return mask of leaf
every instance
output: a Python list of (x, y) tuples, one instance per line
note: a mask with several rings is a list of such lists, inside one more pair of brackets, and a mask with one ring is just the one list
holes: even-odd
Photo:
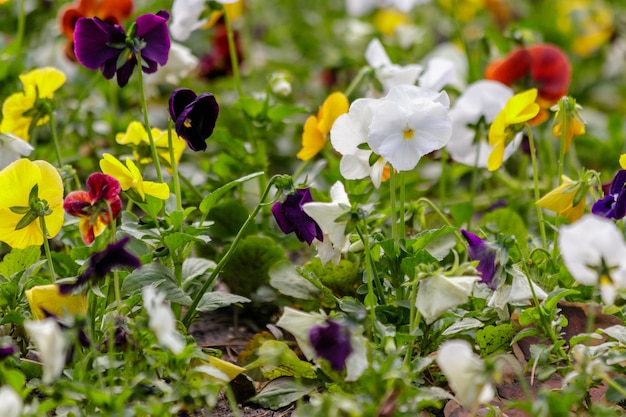
[(359, 265), (348, 260), (344, 259), (340, 260), (339, 264), (336, 265), (330, 261), (324, 265), (319, 258), (315, 258), (304, 266), (305, 270), (310, 272), (325, 286), (329, 288), (338, 296), (356, 295), (356, 289), (360, 283)]
[(192, 242), (202, 243), (206, 243), (210, 242), (210, 238), (207, 236), (199, 237), (191, 235), (186, 233), (178, 232), (174, 232), (164, 237), (164, 242), (171, 252), (177, 249), (183, 249), (185, 244)]
[(274, 288), (285, 295), (299, 299), (306, 300), (311, 300), (319, 298), (321, 294), (320, 290), (318, 289), (298, 273), (296, 268), (291, 262), (285, 261), (279, 261), (271, 266), (268, 271), (270, 279), (269, 283)]
[(263, 374), (266, 378), (271, 380), (283, 376), (292, 376), (301, 378), (316, 379), (316, 374), (315, 369), (311, 363), (299, 359), (295, 352), (291, 350), (285, 342), (274, 340), (266, 340), (257, 350), (258, 360)]
[(437, 239), (443, 236), (456, 230), (456, 228), (449, 226), (443, 226), (442, 228), (429, 230), (419, 233), (413, 240), (411, 247), (415, 253), (419, 251), (419, 250), (423, 249)]
[(483, 218), (482, 224), (487, 226), (488, 229), (495, 233), (500, 233), (508, 236), (513, 235), (522, 247), (527, 247), (528, 233), (523, 220), (517, 212), (509, 208), (501, 208), (485, 214)]
[(214, 292), (209, 292), (204, 294), (196, 309), (203, 312), (211, 311), (237, 303), (247, 303), (252, 301), (245, 297), (234, 294), (217, 291)]
[(284, 407), (317, 390), (317, 383), (310, 381), (298, 381), (292, 378), (283, 377), (274, 380), (267, 384), (262, 391), (249, 400), (259, 404), (264, 407), (275, 410)]
[(517, 328), (513, 323), (504, 323), (496, 326), (490, 325), (476, 331), (476, 341), (480, 348), (482, 356), (488, 356), (501, 350), (508, 350), (511, 344), (511, 341), (515, 335)]
[(204, 198), (200, 204), (199, 209), (205, 216), (211, 209), (215, 203), (231, 189), (251, 179), (261, 176), (264, 172), (255, 172), (255, 173), (247, 175), (236, 180), (230, 182), (215, 190)]
[(206, 259), (200, 258), (188, 258), (183, 262), (182, 269), (183, 285), (185, 286), (192, 281), (197, 279), (201, 277), (209, 271), (209, 269), (213, 270), (216, 266), (215, 262)]
[(15, 273), (23, 271), (28, 267), (36, 263), (39, 259), (41, 255), (41, 250), (39, 246), (29, 246), (23, 249), (14, 249), (8, 254), (4, 258), (2, 262), (0, 262), (0, 273), (6, 277), (11, 277)]
[(191, 297), (185, 293), (182, 289), (178, 287), (175, 277), (170, 269), (158, 263), (152, 263), (143, 266), (139, 269), (135, 270), (124, 279), (121, 289), (122, 295), (127, 296), (131, 296), (140, 293), (145, 286), (155, 285), (157, 289), (165, 293), (165, 297), (168, 301), (184, 305), (190, 305), (192, 301)]

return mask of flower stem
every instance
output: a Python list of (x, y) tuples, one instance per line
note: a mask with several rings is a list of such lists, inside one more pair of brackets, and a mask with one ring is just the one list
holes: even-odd
[(226, 29), (227, 33), (227, 38), (230, 57), (233, 75), (235, 82), (235, 84), (239, 97), (243, 97), (243, 92), (240, 73), (239, 69), (239, 65), (235, 42), (234, 38), (234, 34), (230, 20), (225, 10), (223, 16)]
[(43, 237), (43, 241), (44, 249), (46, 256), (49, 270), (51, 275), (54, 280), (56, 276), (52, 259), (51, 252), (48, 240), (48, 234), (45, 222), (44, 216), (40, 216), (39, 219), (40, 223), (40, 227), (42, 231)]
[(179, 178), (177, 162), (175, 157), (173, 145), (173, 137), (172, 133), (173, 125), (173, 121), (170, 117), (168, 125), (168, 144), (170, 160), (170, 164), (172, 171), (174, 189), (176, 200), (176, 209), (182, 212), (182, 203), (180, 182)]
[(63, 162), (57, 133), (54, 112), (51, 112), (49, 116), (49, 123), (51, 134), (52, 139), (54, 146), (56, 155), (58, 162), (58, 167), (61, 168), (63, 167)]
[(559, 186), (563, 184), (562, 177), (564, 168), (565, 150), (566, 141), (567, 133), (567, 123), (568, 119), (566, 109), (567, 104), (565, 102), (566, 98), (562, 98), (559, 103), (560, 109), (561, 127), (560, 148), (559, 153), (558, 168), (558, 172), (557, 177)]
[(22, 58), (24, 46), (24, 39), (26, 19), (25, 6), (26, 0), (20, 0), (17, 26), (16, 41), (16, 51), (15, 62), (18, 64), (16, 69), (18, 73), (22, 72), (23, 65)]
[(197, 307), (205, 293), (215, 280), (217, 276), (233, 255), (244, 235), (247, 228), (254, 220), (260, 209), (264, 206), (264, 202), (278, 176), (273, 176), (267, 184), (260, 198), (260, 201), (250, 214), (238, 232), (228, 250), (213, 270), (210, 275), (204, 283), (202, 287), (197, 293), (182, 320), (182, 323), (188, 328), (196, 313)]
[[(525, 127), (528, 135), (532, 168), (533, 170), (534, 200), (537, 201), (540, 199), (540, 193), (538, 181), (538, 169), (537, 164), (536, 149), (533, 135), (532, 130), (529, 124), (525, 122)], [(542, 242), (542, 247), (546, 249), (547, 243), (546, 234), (544, 221), (543, 217), (543, 213), (541, 207), (537, 206), (536, 207), (538, 221), (538, 225)]]
[(393, 166), (390, 171), (389, 185), (390, 187), (390, 202), (391, 232), (392, 238), (396, 243), (399, 237), (398, 234), (396, 203), (396, 176), (397, 174)]
[(405, 191), (406, 179), (404, 170), (399, 172), (400, 187), (399, 210), (399, 228), (398, 232), (400, 238), (406, 238), (405, 229), (405, 210), (406, 192)]
[(138, 62), (138, 74), (140, 97), (142, 110), (144, 118), (144, 125), (147, 132), (148, 137), (153, 161), (155, 165), (156, 173), (158, 182), (162, 183), (163, 181), (159, 158), (154, 141), (151, 130), (148, 113), (146, 96), (145, 95), (143, 80), (143, 75), (141, 63), (141, 56), (140, 52), (136, 52), (136, 58)]
[(372, 68), (367, 66), (362, 68), (361, 68), (357, 74), (353, 79), (345, 91), (345, 96), (349, 98), (351, 94), (352, 94), (365, 78), (367, 76), (372, 72)]

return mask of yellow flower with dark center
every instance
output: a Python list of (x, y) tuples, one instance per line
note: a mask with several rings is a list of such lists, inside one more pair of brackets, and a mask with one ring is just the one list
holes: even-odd
[(35, 286), (25, 292), (29, 304), (33, 315), (33, 319), (40, 320), (47, 318), (46, 312), (61, 317), (67, 314), (75, 315), (87, 313), (87, 297), (85, 293), (74, 295), (60, 295), (58, 284), (43, 285)]
[(30, 136), (29, 130), (33, 122), (38, 126), (45, 124), (49, 119), (49, 115), (52, 110), (50, 101), (53, 97), (54, 92), (62, 86), (66, 79), (65, 74), (51, 66), (33, 70), (19, 77), (24, 87), (23, 91), (10, 95), (3, 104), (2, 109), (3, 118), (0, 124), (0, 132), (12, 134), (28, 142)]
[(531, 89), (515, 95), (508, 100), (504, 107), (496, 117), (490, 127), (489, 134), (489, 145), (493, 147), (491, 154), (489, 155), (487, 167), (491, 171), (497, 170), (502, 165), (505, 147), (512, 141), (515, 135), (523, 128), (523, 124), (533, 119), (540, 112), (540, 106), (536, 103), (537, 95), (537, 89)]
[(126, 158), (126, 166), (111, 154), (105, 153), (100, 161), (100, 167), (102, 172), (118, 180), (121, 186), (122, 190), (127, 191), (133, 189), (144, 202), (146, 195), (150, 195), (159, 199), (164, 200), (168, 199), (170, 191), (168, 185), (164, 183), (157, 183), (150, 181), (144, 181), (141, 173), (135, 164), (130, 158)]
[(585, 207), (585, 195), (574, 205), (577, 196), (581, 187), (581, 183), (573, 180), (563, 175), (561, 185), (551, 191), (535, 203), (539, 206), (556, 213), (560, 216), (566, 217), (571, 223), (581, 218), (584, 213)]
[[(150, 151), (148, 134), (143, 124), (134, 120), (128, 126), (126, 132), (117, 134), (115, 139), (118, 144), (133, 146), (133, 157), (141, 164), (146, 164), (152, 162), (152, 157)], [(158, 155), (162, 159), (167, 163), (168, 167), (171, 167), (167, 130), (162, 130), (152, 127), (151, 132)], [(175, 163), (178, 164), (186, 146), (186, 142), (177, 136), (176, 132), (172, 131), (172, 141)]]
[(41, 218), (44, 222), (47, 234), (46, 238), (51, 238), (57, 235), (61, 228), (64, 220), (63, 199), (63, 182), (56, 168), (44, 161), (31, 161), (27, 159), (19, 159), (0, 171), (0, 240), (12, 247), (21, 249), (33, 245), (42, 245), (44, 240), (44, 233), (41, 226)]
[(328, 135), (336, 119), (341, 115), (348, 112), (349, 104), (347, 97), (343, 93), (335, 92), (327, 98), (319, 109), (317, 116), (312, 115), (306, 120), (302, 136), (302, 148), (296, 156), (302, 160), (309, 160), (319, 153), (324, 147), (328, 139)]

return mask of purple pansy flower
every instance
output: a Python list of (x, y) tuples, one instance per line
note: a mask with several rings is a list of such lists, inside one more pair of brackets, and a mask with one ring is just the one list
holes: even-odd
[(130, 237), (124, 237), (117, 242), (110, 244), (102, 251), (94, 253), (87, 261), (87, 267), (83, 273), (79, 275), (74, 283), (64, 283), (59, 285), (59, 290), (60, 294), (68, 294), (79, 288), (81, 288), (91, 279), (102, 279), (116, 267), (140, 268), (141, 264), (139, 258), (125, 249), (126, 244), (130, 241)]
[(138, 17), (128, 33), (119, 25), (110, 23), (102, 20), (97, 17), (78, 19), (74, 33), (75, 44), (74, 49), (77, 60), (87, 68), (93, 70), (100, 69), (105, 79), (110, 79), (117, 74), (117, 82), (120, 87), (125, 87), (137, 64), (137, 56), (141, 57), (141, 65), (143, 73), (155, 73), (158, 65), (164, 66), (167, 62), (170, 46), (170, 40), (168, 27), (169, 13), (164, 9), (155, 14), (145, 14)]
[(607, 218), (618, 220), (624, 218), (626, 215), (626, 170), (619, 170), (612, 181), (609, 192), (605, 197), (594, 203), (591, 210), (593, 214)]
[(294, 231), (300, 242), (306, 242), (310, 245), (315, 237), (318, 241), (323, 241), (323, 232), (317, 223), (309, 216), (304, 211), (302, 207), (306, 203), (313, 201), (309, 187), (303, 189), (299, 189), (287, 196), (284, 202), (276, 202), (272, 207), (272, 212), (278, 225), (284, 234), (288, 234)]
[(495, 289), (497, 286), (497, 280), (494, 279), (497, 271), (497, 264), (496, 262), (497, 250), (489, 246), (488, 243), (476, 235), (462, 228), (461, 233), (468, 242), (468, 251), (470, 259), (479, 261), (477, 269), (481, 276), (479, 283), (487, 284), (491, 289)]
[(203, 151), (207, 148), (206, 139), (212, 135), (219, 112), (219, 106), (213, 94), (209, 93), (203, 93), (198, 95), (192, 90), (185, 88), (181, 88), (173, 91), (169, 100), (169, 109), (170, 115), (175, 125), (175, 130), (179, 137), (183, 138), (193, 151)]
[(333, 369), (341, 372), (345, 367), (347, 358), (353, 351), (350, 340), (350, 334), (346, 328), (333, 320), (328, 320), (325, 325), (318, 325), (311, 328), (309, 336), (311, 344), (315, 350), (317, 355), (329, 361)]

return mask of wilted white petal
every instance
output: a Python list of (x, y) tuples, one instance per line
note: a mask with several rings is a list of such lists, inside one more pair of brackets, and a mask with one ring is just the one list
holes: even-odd
[(60, 326), (54, 318), (45, 318), (47, 319), (34, 321), (26, 321), (24, 324), (26, 330), (38, 351), (39, 357), (43, 365), (43, 375), (42, 380), (44, 384), (50, 384), (61, 375), (64, 367), (69, 346)]
[(307, 313), (287, 307), (285, 307), (282, 315), (276, 324), (277, 326), (282, 328), (292, 334), (295, 338), (300, 349), (307, 359), (312, 360), (317, 357), (315, 350), (311, 344), (310, 339), (310, 332), (313, 326), (323, 325), (326, 322), (327, 318), (320, 314)]
[(5, 417), (19, 417), (21, 414), (23, 406), (23, 402), (21, 397), (8, 385), (0, 387), (0, 416)]
[(474, 285), (481, 277), (448, 277), (440, 275), (436, 275), (420, 280), (416, 302), (416, 306), (422, 315), (427, 324), (431, 323), (448, 310), (468, 301)]
[(152, 286), (146, 286), (142, 291), (144, 304), (149, 316), (149, 327), (155, 334), (160, 344), (178, 354), (182, 352), (185, 346), (185, 342), (181, 334), (176, 330), (176, 321), (173, 313), (169, 305), (165, 303), (165, 294), (159, 292)]
[(346, 381), (354, 381), (358, 379), (368, 367), (369, 363), (367, 357), (367, 339), (361, 335), (352, 334), (350, 338), (350, 342), (352, 349), (352, 353), (346, 358)]

